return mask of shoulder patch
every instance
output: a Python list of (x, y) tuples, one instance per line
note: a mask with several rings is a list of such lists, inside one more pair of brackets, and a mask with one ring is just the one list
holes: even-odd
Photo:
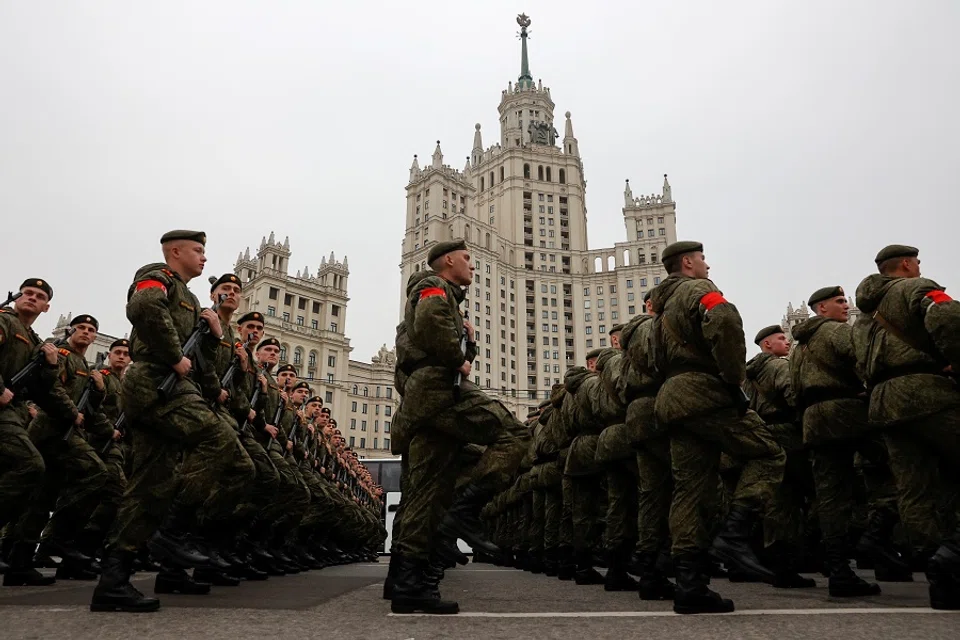
[(87, 377), (89, 375), (87, 371), (77, 369), (75, 373), (80, 376), (85, 377)]
[(134, 290), (138, 292), (140, 291), (153, 288), (157, 288), (163, 291), (164, 295), (168, 294), (167, 293), (167, 288), (161, 281), (154, 279), (149, 279), (138, 282)]
[(929, 292), (924, 296), (931, 300), (933, 304), (939, 304), (952, 301), (953, 300), (945, 291), (941, 290), (934, 290)]
[(699, 302), (708, 312), (717, 306), (728, 302), (720, 292), (714, 291), (703, 295)]
[(234, 346), (229, 342), (223, 341), (221, 340), (220, 344), (228, 348), (232, 348)]
[(189, 304), (188, 303), (184, 301), (180, 301), (180, 306), (187, 309), (191, 311), (195, 311), (196, 310), (194, 306)]
[(58, 349), (59, 354), (65, 356), (69, 356), (71, 353), (71, 351), (65, 348), (62, 348)]
[(20, 340), (29, 345), (33, 346), (33, 342), (28, 338), (27, 337), (22, 335), (23, 334), (16, 333), (14, 337)]
[(111, 371), (108, 369), (101, 369), (100, 372), (103, 375), (107, 376), (111, 375)]
[(175, 278), (175, 274), (171, 271), (165, 268), (160, 269), (163, 273), (171, 278)]
[(422, 301), (431, 297), (439, 296), (443, 299), (447, 298), (445, 290), (439, 287), (428, 287), (420, 291), (418, 300)]

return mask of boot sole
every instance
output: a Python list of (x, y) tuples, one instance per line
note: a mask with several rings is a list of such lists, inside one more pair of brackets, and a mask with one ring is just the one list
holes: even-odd
[(118, 612), (141, 613), (154, 612), (160, 609), (160, 603), (143, 606), (135, 606), (118, 604), (100, 603), (91, 603), (90, 608), (90, 612)]
[(728, 565), (737, 567), (744, 573), (757, 578), (760, 582), (772, 583), (776, 577), (774, 573), (768, 570), (765, 573), (741, 563), (735, 555), (721, 548), (713, 547), (710, 552), (713, 557)]
[(391, 603), (391, 612), (395, 614), (412, 614), (420, 612), (431, 615), (454, 615), (459, 613), (459, 607), (457, 606), (444, 609), (429, 609), (412, 605), (400, 605)]
[(706, 609), (692, 606), (674, 605), (673, 609), (675, 613), (684, 615), (707, 614), (715, 614), (732, 613), (736, 609), (733, 606), (714, 609)]

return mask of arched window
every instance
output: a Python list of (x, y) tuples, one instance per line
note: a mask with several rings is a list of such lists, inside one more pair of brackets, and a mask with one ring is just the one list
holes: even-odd
[(470, 242), (470, 235), (471, 229), (469, 225), (470, 224), (468, 224), (464, 226), (464, 230), (463, 237), (466, 242)]
[(358, 385), (354, 384), (352, 389), (352, 393), (356, 395), (356, 393), (357, 395), (359, 390)]
[(489, 180), (491, 188), (494, 186), (495, 182), (494, 176), (494, 172), (492, 170), (489, 175)]
[(544, 168), (541, 164), (541, 166), (538, 166), (538, 180), (543, 181), (544, 179)]
[(600, 257), (596, 257), (594, 261), (594, 272), (598, 273), (602, 271), (603, 269), (603, 265), (602, 260)]
[(302, 358), (303, 352), (301, 348), (297, 347), (294, 352), (294, 364), (299, 366), (302, 362)]
[(623, 251), (623, 260), (624, 266), (630, 266), (630, 252), (628, 249)]
[(308, 357), (308, 367), (313, 370), (316, 366), (317, 360), (317, 351), (311, 351)]
[(279, 360), (284, 363), (287, 359), (287, 348), (285, 345), (281, 345), (280, 349)]
[(559, 169), (558, 178), (559, 176), (559, 182), (560, 184), (564, 184), (566, 183), (565, 176), (565, 170), (563, 169)]
[(504, 167), (500, 167), (500, 181), (501, 183), (504, 181), (505, 175), (505, 171)]
[(615, 257), (613, 256), (608, 256), (607, 261), (607, 271), (611, 271), (615, 270), (616, 266), (615, 261)]
[(491, 249), (491, 237), (490, 233), (486, 233), (485, 236), (485, 246), (487, 250)]
[(546, 181), (548, 182), (552, 182), (551, 167), (548, 166), (546, 169)]
[(656, 250), (655, 250), (651, 252), (650, 257), (652, 263), (657, 263), (658, 261), (658, 255)]
[(480, 191), (482, 192), (485, 188), (485, 182), (483, 177), (481, 177), (480, 180)]
[(415, 272), (419, 272), (420, 270), (420, 265), (418, 264), (416, 265), (415, 266)]
[(525, 179), (530, 179), (530, 165), (528, 164), (524, 164), (523, 170), (523, 174)]
[(363, 396), (366, 397), (368, 396), (368, 387), (365, 386), (363, 390)]

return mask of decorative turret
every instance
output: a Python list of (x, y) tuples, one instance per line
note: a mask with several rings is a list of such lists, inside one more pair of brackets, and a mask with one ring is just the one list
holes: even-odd
[(286, 238), (284, 242), (280, 243), (275, 240), (275, 235), (272, 230), (269, 237), (262, 242), (257, 254), (258, 258), (258, 270), (267, 269), (273, 269), (285, 274), (287, 273), (289, 257), (291, 253), (289, 245), (289, 238)]
[(634, 205), (634, 198), (632, 193), (632, 189), (630, 188), (629, 179), (626, 179), (626, 184), (624, 193), (625, 203), (625, 207), (630, 207)]
[(343, 291), (345, 295), (347, 289), (347, 282), (349, 271), (346, 255), (342, 262), (338, 262), (333, 251), (331, 251), (329, 258), (322, 258), (321, 263), (317, 271), (316, 277), (322, 285), (330, 286)]
[(563, 144), (564, 153), (578, 157), (580, 157), (577, 138), (574, 135), (571, 114), (568, 110), (565, 114), (565, 130)]
[(662, 202), (672, 202), (672, 190), (667, 178), (667, 174), (664, 174), (664, 180), (662, 194)]
[(481, 131), (481, 124), (477, 123), (475, 126), (475, 130), (472, 154), (472, 161), (474, 165), (478, 165), (482, 163), (483, 157), (483, 149)]
[(443, 166), (443, 155), (440, 146), (440, 141), (438, 140), (435, 150), (432, 157), (432, 167), (435, 169), (441, 169)]
[(501, 127), (501, 145), (506, 148), (525, 146), (529, 143), (553, 146), (558, 136), (553, 125), (553, 109), (555, 105), (550, 97), (550, 89), (542, 86), (542, 82), (534, 83), (530, 72), (527, 47), (528, 31), (531, 20), (524, 14), (517, 16), (517, 22), (521, 28), (519, 35), (522, 43), (521, 50), (521, 72), (516, 84), (508, 83), (508, 89), (503, 92), (499, 108)]
[(410, 182), (414, 182), (417, 178), (418, 180), (421, 171), (419, 166), (417, 154), (414, 154), (412, 163), (410, 169)]
[[(251, 258), (249, 246), (245, 252), (241, 253), (238, 257), (237, 261), (234, 266), (234, 273), (244, 282), (248, 282), (254, 278), (258, 269), (258, 265), (257, 261)], [(265, 246), (265, 240), (261, 246)]]

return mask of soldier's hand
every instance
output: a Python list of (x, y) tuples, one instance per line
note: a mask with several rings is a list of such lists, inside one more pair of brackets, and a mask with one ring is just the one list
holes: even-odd
[(288, 451), (292, 451), (293, 449), (293, 444), (291, 441), (287, 441), (286, 446), (286, 450)]
[(224, 405), (229, 397), (229, 393), (226, 389), (222, 389), (218, 397), (217, 402)]
[(8, 405), (14, 398), (14, 394), (9, 388), (5, 388), (2, 394), (0, 394), (0, 407), (4, 407)]
[(74, 425), (78, 427), (82, 426), (83, 423), (85, 418), (83, 413), (78, 413), (76, 418), (74, 422)]
[(105, 385), (103, 381), (103, 377), (100, 371), (95, 370), (91, 371), (90, 375), (94, 382), (96, 389), (101, 392), (105, 390)]
[(122, 433), (118, 430), (115, 429), (112, 437), (113, 441), (118, 441), (122, 438)]
[(303, 410), (299, 409), (295, 412), (297, 416), (301, 422), (305, 422), (306, 420)]
[(288, 402), (288, 396), (286, 392), (285, 391), (281, 391), (280, 393), (280, 397), (284, 403)]
[(184, 357), (176, 364), (173, 367), (174, 371), (182, 378), (186, 377), (192, 369), (192, 362), (190, 358)]
[(315, 428), (313, 424), (308, 424), (307, 427), (308, 430), (311, 435), (314, 435), (315, 433)]
[(475, 329), (473, 325), (468, 320), (464, 320), (463, 325), (467, 335), (468, 342), (475, 342)]
[(218, 316), (212, 309), (206, 308), (201, 313), (201, 318), (205, 320), (214, 336), (219, 339), (223, 337), (223, 330)]
[(53, 343), (42, 343), (40, 350), (44, 355), (47, 364), (52, 365), (56, 365), (58, 362), (58, 352)]
[(472, 364), (468, 361), (464, 361), (463, 365), (457, 370), (465, 377), (468, 377), (472, 370)]
[(32, 403), (28, 405), (28, 415), (29, 413), (31, 419), (35, 419), (36, 418), (38, 414), (38, 410), (36, 406)]
[(247, 416), (248, 420), (248, 421), (252, 422), (255, 420), (256, 416), (257, 415), (255, 410), (254, 409), (250, 409)]
[(249, 360), (247, 351), (242, 345), (235, 347), (235, 353), (239, 360), (242, 369), (247, 370)]
[(278, 434), (278, 428), (273, 425), (268, 424), (263, 428), (274, 440)]

